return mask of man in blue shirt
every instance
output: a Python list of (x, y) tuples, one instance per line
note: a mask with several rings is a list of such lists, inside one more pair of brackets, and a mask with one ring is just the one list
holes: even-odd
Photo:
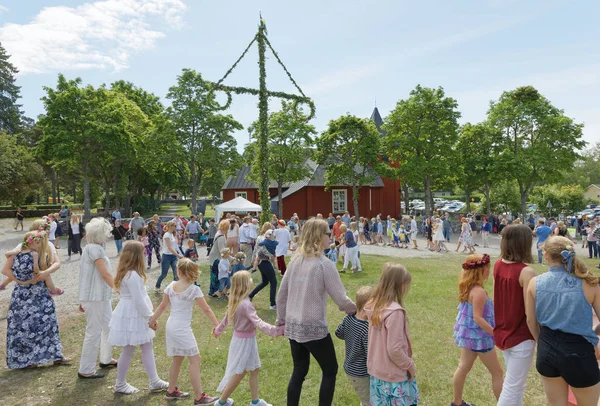
[(111, 214), (111, 216), (114, 224), (115, 220), (121, 220), (121, 213), (119, 208), (117, 207)]
[(538, 224), (533, 233), (537, 238), (538, 262), (538, 263), (542, 264), (542, 250), (544, 242), (546, 241), (552, 232), (550, 227), (546, 226), (543, 220), (540, 220)]
[(197, 216), (193, 215), (191, 217), (191, 221), (186, 225), (185, 230), (191, 240), (192, 239), (194, 242), (194, 246), (197, 241), (197, 238), (200, 231), (200, 224), (196, 221), (196, 217)]
[(351, 219), (351, 218), (348, 211), (345, 211), (344, 215), (341, 218), (342, 221), (346, 226), (349, 230)]
[(447, 213), (446, 213), (443, 218), (443, 231), (444, 237), (449, 244), (450, 241), (451, 227), (451, 223), (449, 214)]

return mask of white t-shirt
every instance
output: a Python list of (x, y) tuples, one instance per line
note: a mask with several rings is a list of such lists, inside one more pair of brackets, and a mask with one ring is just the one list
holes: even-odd
[(274, 232), (277, 242), (278, 240), (278, 244), (276, 247), (276, 256), (283, 256), (287, 254), (289, 242), (291, 241), (291, 237), (289, 231), (285, 228), (277, 228)]
[(52, 221), (50, 228), (48, 237), (49, 241), (55, 241), (56, 238), (55, 233), (57, 229), (57, 223), (54, 221)]
[(71, 223), (72, 235), (80, 234), (80, 227), (79, 223)]
[(238, 237), (239, 233), (239, 226), (237, 225), (235, 225), (233, 229), (228, 229), (227, 234), (227, 238), (233, 238)]
[(175, 238), (173, 234), (169, 232), (165, 232), (163, 236), (162, 253), (165, 254), (169, 255), (173, 255), (173, 254), (169, 249), (167, 245), (166, 241), (169, 240), (172, 249), (177, 252), (178, 246)]

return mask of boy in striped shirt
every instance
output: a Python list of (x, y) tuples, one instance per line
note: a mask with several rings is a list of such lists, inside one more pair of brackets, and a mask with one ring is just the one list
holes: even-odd
[(335, 335), (339, 338), (346, 341), (346, 354), (344, 364), (344, 369), (353, 386), (360, 400), (360, 406), (369, 406), (370, 390), (370, 378), (367, 369), (367, 359), (368, 337), (369, 325), (363, 309), (372, 294), (372, 288), (367, 285), (358, 289), (356, 297), (357, 314), (346, 316), (336, 330)]

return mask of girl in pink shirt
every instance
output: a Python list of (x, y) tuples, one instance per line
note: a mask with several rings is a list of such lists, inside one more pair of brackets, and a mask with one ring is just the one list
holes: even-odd
[(416, 405), (420, 402), (419, 392), (415, 378), (415, 366), (412, 356), (412, 349), (407, 324), (406, 312), (403, 306), (403, 298), (407, 294), (411, 280), (411, 275), (401, 264), (386, 263), (383, 269), (380, 280), (371, 298), (364, 307), (369, 323), (369, 332), (367, 366), (370, 377), (370, 400), (372, 405), (406, 406)]
[(224, 319), (214, 330), (214, 336), (219, 338), (231, 320), (234, 327), (234, 331), (230, 346), (225, 375), (216, 391), (221, 392), (221, 397), (214, 405), (233, 405), (233, 400), (228, 397), (237, 387), (245, 376), (246, 372), (250, 372), (249, 382), (252, 399), (251, 405), (264, 406), (273, 406), (258, 397), (258, 375), (261, 364), (258, 352), (256, 336), (256, 328), (268, 335), (273, 337), (282, 336), (285, 326), (272, 326), (259, 318), (249, 296), (253, 286), (251, 275), (248, 271), (237, 271), (231, 279), (231, 287), (228, 310)]

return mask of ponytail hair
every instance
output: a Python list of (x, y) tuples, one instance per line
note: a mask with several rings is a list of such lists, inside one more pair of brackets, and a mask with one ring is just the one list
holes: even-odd
[(592, 273), (581, 259), (578, 258), (575, 253), (572, 241), (565, 237), (559, 236), (552, 236), (544, 243), (544, 250), (553, 261), (557, 262), (559, 261), (565, 264), (565, 267), (568, 272), (583, 280), (591, 286), (598, 286), (599, 282), (599, 278)]

